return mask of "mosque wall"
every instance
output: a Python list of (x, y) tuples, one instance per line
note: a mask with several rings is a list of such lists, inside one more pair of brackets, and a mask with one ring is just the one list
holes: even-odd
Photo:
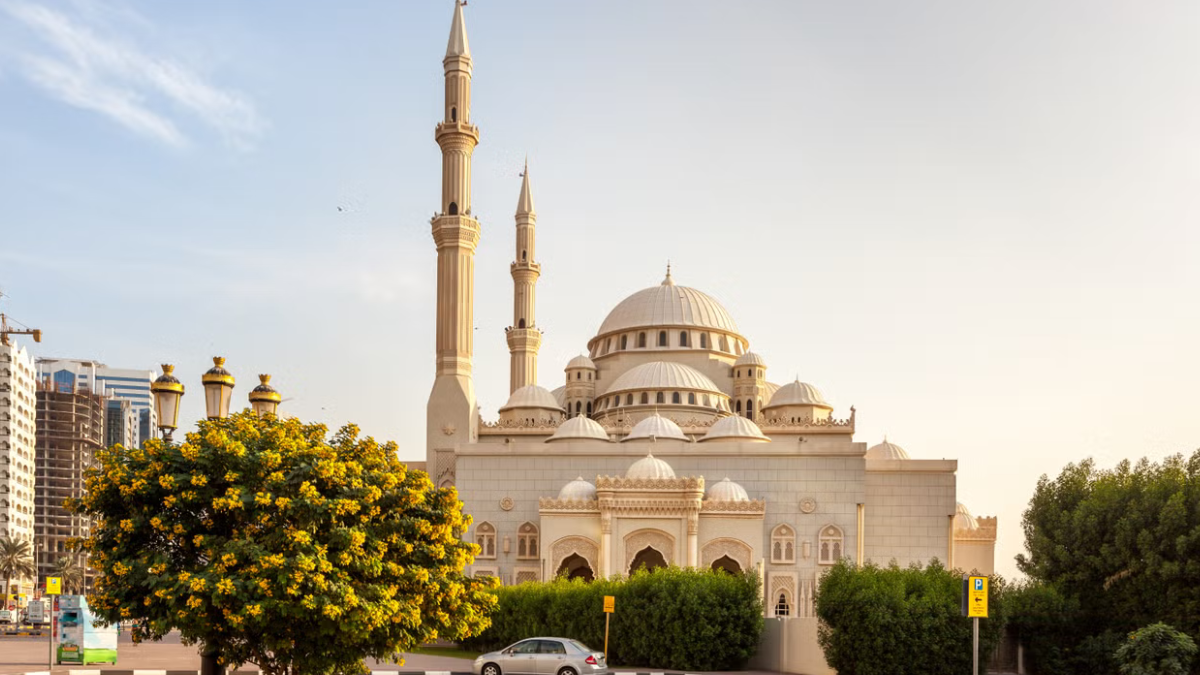
[[(865, 475), (866, 495), (864, 557), (880, 565), (888, 565), (893, 559), (902, 567), (914, 562), (924, 564), (934, 557), (947, 564), (949, 551), (949, 519), (954, 515), (956, 506), (956, 460), (867, 460), (870, 467)], [(891, 470), (871, 470), (885, 465)]]

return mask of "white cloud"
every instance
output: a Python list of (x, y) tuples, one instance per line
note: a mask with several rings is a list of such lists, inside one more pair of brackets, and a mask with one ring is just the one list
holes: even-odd
[(2, 8), (55, 50), (54, 54), (25, 54), (22, 60), (24, 74), (34, 83), (68, 104), (101, 113), (135, 132), (172, 146), (184, 146), (189, 141), (171, 114), (178, 111), (187, 113), (218, 132), (235, 147), (248, 148), (265, 129), (266, 124), (251, 102), (238, 93), (214, 86), (187, 67), (168, 58), (148, 53), (114, 36), (101, 35), (93, 28), (58, 11), (29, 2), (5, 2)]

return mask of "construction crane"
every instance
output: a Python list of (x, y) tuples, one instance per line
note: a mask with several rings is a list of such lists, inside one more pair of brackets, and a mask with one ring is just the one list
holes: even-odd
[(10, 323), (9, 318), (4, 314), (0, 312), (0, 344), (5, 345), (9, 345), (9, 335), (31, 335), (35, 342), (40, 343), (42, 332), (40, 329), (31, 329), (17, 322)]

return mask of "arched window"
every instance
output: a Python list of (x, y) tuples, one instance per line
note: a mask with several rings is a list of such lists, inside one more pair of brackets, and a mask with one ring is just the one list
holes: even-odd
[(524, 318), (521, 318), (518, 323), (518, 328), (522, 329), (526, 327), (526, 322)]
[(638, 348), (646, 348), (646, 332), (642, 332), (638, 334), (638, 345), (637, 343)]
[(672, 404), (680, 404), (681, 402), (680, 392), (672, 392)]
[(699, 337), (699, 347), (702, 349), (708, 349), (708, 343), (707, 334), (701, 333)]
[(740, 372), (740, 368), (739, 370), (735, 370), (735, 377), (739, 378), (741, 377)]
[(582, 402), (577, 401), (575, 404), (575, 412), (577, 415), (582, 412)]
[(720, 339), (720, 351), (725, 352), (729, 352), (728, 342), (726, 336), (722, 335)]
[(583, 379), (582, 378), (582, 372), (578, 371), (577, 371), (576, 376), (577, 374), (577, 380)]
[(664, 347), (668, 346), (668, 340), (666, 331), (660, 331), (658, 335), (658, 347)]
[(741, 414), (742, 412), (742, 405), (740, 400), (736, 402), (735, 406), (735, 410), (737, 414)]
[(450, 117), (452, 122), (456, 122), (457, 120), (457, 114), (456, 107), (451, 107), (450, 113)]
[(685, 331), (681, 331), (679, 339), (679, 346), (684, 347), (689, 346), (688, 339), (688, 333)]
[(746, 401), (746, 418), (753, 420), (754, 416), (754, 400), (750, 399)]
[(627, 394), (626, 401), (626, 405), (633, 405), (633, 394)]
[(538, 527), (530, 522), (526, 522), (519, 527), (518, 534), (518, 546), (517, 555), (518, 559), (535, 559), (539, 557), (539, 534)]
[(458, 215), (458, 206), (456, 202), (451, 202), (449, 205), (449, 215)]
[(824, 565), (832, 565), (842, 558), (844, 539), (843, 531), (835, 525), (828, 525), (822, 529), (819, 538), (819, 549), (818, 563)]
[(771, 563), (793, 563), (795, 560), (795, 532), (791, 527), (786, 524), (780, 524), (772, 530), (771, 538), (772, 542), (771, 549)]
[(790, 603), (786, 592), (781, 591), (775, 605), (775, 616), (780, 617), (786, 617), (790, 616)]
[(664, 392), (656, 392), (656, 403), (661, 404), (665, 403), (665, 399)]
[(592, 374), (590, 371), (588, 374), (588, 381), (591, 381), (592, 379)]
[(620, 339), (620, 350), (627, 350), (627, 344), (628, 336), (623, 334)]
[(496, 530), (494, 526), (487, 522), (483, 522), (475, 527), (475, 543), (481, 548), (477, 558), (496, 558)]
[(521, 260), (524, 262), (527, 258), (525, 249), (524, 251), (523, 249), (521, 255)]
[(694, 393), (693, 392), (689, 392), (688, 397), (688, 404), (691, 405), (696, 405), (696, 397)]
[(648, 393), (644, 392), (642, 392), (640, 400), (641, 404), (645, 405), (649, 403), (648, 397)]
[(588, 402), (586, 408), (586, 412), (589, 417), (591, 416), (593, 411), (593, 407), (591, 402)]

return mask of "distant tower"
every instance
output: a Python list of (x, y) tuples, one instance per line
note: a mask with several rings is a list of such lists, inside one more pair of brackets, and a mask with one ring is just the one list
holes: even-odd
[(590, 358), (582, 354), (569, 361), (565, 369), (566, 378), (565, 405), (569, 418), (582, 414), (591, 417), (593, 410), (593, 403), (595, 399), (597, 368)]
[(732, 369), (733, 373), (734, 393), (731, 404), (735, 413), (753, 420), (757, 420), (769, 398), (766, 382), (766, 362), (760, 355), (748, 351), (737, 359)]
[(479, 139), (479, 130), (470, 123), (470, 101), (472, 66), (461, 2), (456, 2), (447, 50), (444, 60), (445, 93), (444, 120), (436, 126), (435, 138), (443, 154), (441, 207), (430, 223), (437, 250), (436, 375), (427, 410), (427, 468), (436, 485), (453, 484), (453, 452), (440, 459), (438, 450), (447, 451), (457, 444), (474, 440), (478, 415), (472, 375), (474, 256), (480, 235), (480, 224), (471, 214), (471, 158)]
[(541, 342), (541, 334), (537, 327), (535, 318), (536, 284), (540, 274), (540, 265), (535, 260), (535, 243), (536, 211), (532, 199), (528, 166), (526, 161), (521, 190), (515, 216), (516, 226), (516, 258), (510, 267), (514, 285), (514, 312), (513, 325), (505, 332), (511, 356), (510, 379), (510, 394), (521, 387), (537, 384), (537, 357)]

